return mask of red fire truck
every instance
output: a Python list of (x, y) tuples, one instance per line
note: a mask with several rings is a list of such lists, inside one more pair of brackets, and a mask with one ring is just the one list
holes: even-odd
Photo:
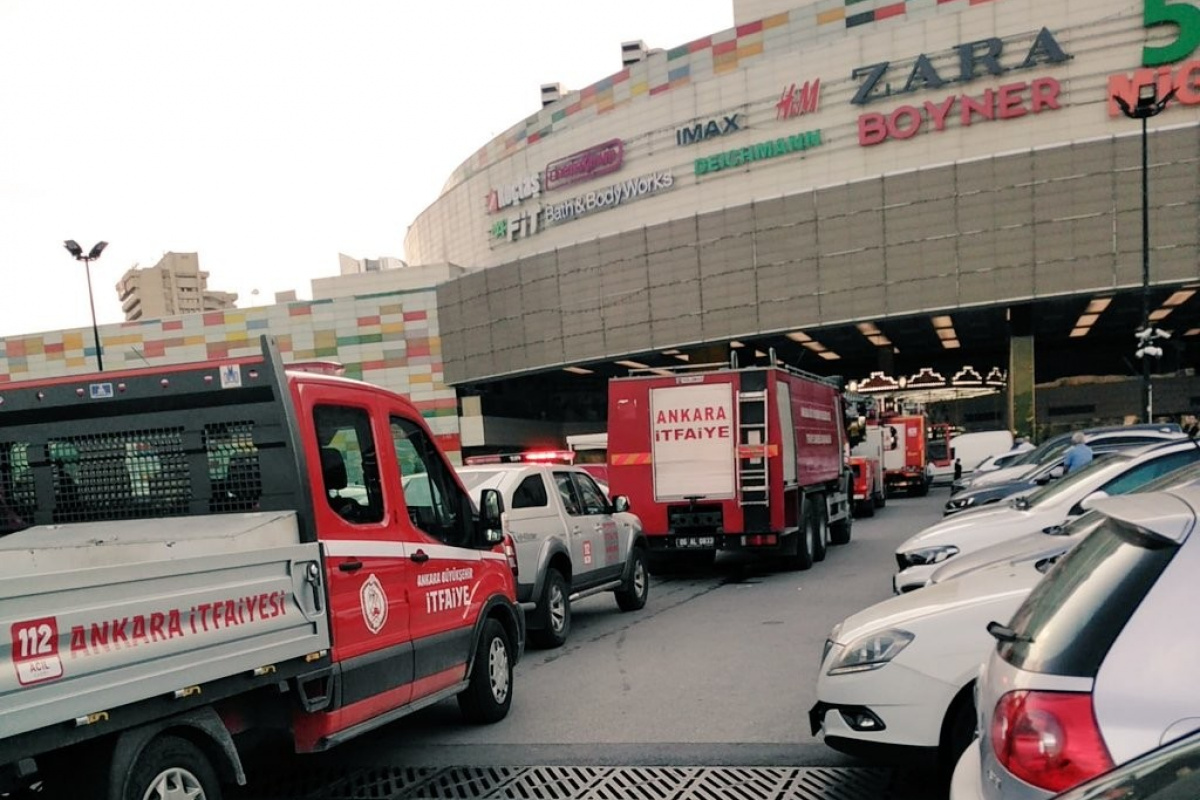
[(928, 491), (931, 477), (928, 469), (926, 419), (923, 415), (896, 415), (885, 417), (882, 422), (884, 441), (884, 466), (885, 482), (889, 495), (904, 490), (910, 495), (924, 496)]
[(650, 547), (652, 568), (711, 563), (719, 549), (747, 549), (775, 555), (790, 569), (807, 569), (825, 557), (828, 543), (845, 544), (851, 537), (850, 485), (841, 390), (830, 380), (784, 367), (727, 368), (722, 366), (615, 378), (609, 384), (609, 473), (611, 493), (629, 496), (632, 509), (641, 519)]

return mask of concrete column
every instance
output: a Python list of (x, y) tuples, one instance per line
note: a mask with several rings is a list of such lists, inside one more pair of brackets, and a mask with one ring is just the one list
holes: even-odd
[(1031, 305), (1013, 306), (1009, 310), (1009, 331), (1010, 347), (1007, 392), (1007, 407), (1009, 426), (1019, 436), (1028, 436), (1032, 442), (1037, 442), (1037, 431), (1035, 387), (1035, 342), (1033, 332)]

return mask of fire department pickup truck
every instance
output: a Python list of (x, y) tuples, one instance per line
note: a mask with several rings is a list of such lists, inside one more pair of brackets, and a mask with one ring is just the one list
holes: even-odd
[(636, 374), (609, 382), (609, 486), (613, 494), (627, 496), (640, 517), (649, 543), (652, 569), (710, 564), (719, 549), (745, 549), (779, 557), (788, 569), (807, 569), (825, 557), (828, 544), (848, 543), (851, 535), (851, 474), (846, 461), (847, 443), (842, 394), (832, 381), (785, 367), (719, 367), (680, 370), (674, 375)]
[(643, 609), (650, 589), (646, 563), (646, 542), (639, 519), (629, 511), (628, 499), (619, 495), (610, 501), (590, 474), (577, 466), (504, 462), (505, 455), (467, 458), (467, 466), (459, 469), (460, 478), (473, 494), (490, 487), (499, 491), (504, 502), (503, 529), (515, 543), (518, 566), (517, 598), (529, 614), (529, 642), (547, 648), (562, 646), (571, 630), (571, 603), (584, 597), (612, 590), (621, 611)]
[[(512, 669), (523, 648), (524, 615), (515, 601), (515, 550), (501, 531), (499, 494), (485, 492), (479, 515), (416, 408), (398, 395), (358, 381), (285, 369), (271, 341), (263, 339), (263, 356), (0, 386), (0, 794), (39, 779), (52, 795), (130, 800), (158, 797), (220, 798), (222, 784), (245, 782), (236, 734), (258, 729), (285, 731), (298, 752), (321, 751), (444, 698), (456, 697), (467, 719), (490, 723), (506, 716), (512, 700)], [(422, 474), (429, 489), (422, 498), (405, 495), (401, 477)]]

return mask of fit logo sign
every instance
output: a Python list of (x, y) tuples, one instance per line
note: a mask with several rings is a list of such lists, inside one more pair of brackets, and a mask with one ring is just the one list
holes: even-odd
[(784, 89), (779, 100), (776, 105), (776, 118), (781, 121), (816, 112), (819, 106), (820, 79), (808, 81), (801, 85), (793, 83)]
[(1169, 25), (1175, 28), (1175, 38), (1163, 46), (1144, 46), (1142, 53), (1142, 68), (1130, 73), (1109, 76), (1107, 90), (1109, 117), (1115, 117), (1122, 114), (1115, 98), (1119, 96), (1132, 106), (1136, 106), (1141, 88), (1154, 85), (1156, 98), (1164, 98), (1173, 88), (1176, 92), (1175, 99), (1186, 106), (1200, 104), (1200, 60), (1194, 59), (1183, 61), (1194, 53), (1200, 45), (1200, 8), (1190, 2), (1171, 2), (1167, 0), (1145, 0), (1143, 23), (1147, 30)]

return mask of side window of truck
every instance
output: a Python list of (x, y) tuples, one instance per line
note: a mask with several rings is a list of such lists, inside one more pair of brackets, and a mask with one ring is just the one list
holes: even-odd
[(565, 508), (569, 515), (576, 516), (583, 514), (582, 506), (572, 482), (572, 475), (568, 472), (554, 472), (555, 482)]
[(548, 506), (548, 498), (544, 481), (541, 475), (534, 474), (525, 478), (513, 492), (513, 508), (543, 508)]
[(571, 473), (582, 500), (585, 514), (603, 514), (608, 512), (608, 505), (603, 493), (589, 475), (577, 473)]
[(314, 410), (314, 422), (320, 449), (320, 461), (326, 500), (335, 513), (351, 523), (360, 524), (380, 522), (385, 514), (376, 447), (371, 431), (369, 415), (365, 409), (336, 406), (317, 406)]
[(468, 512), (470, 505), (441, 456), (437, 446), (421, 428), (409, 420), (393, 416), (390, 421), (393, 443), (402, 478), (402, 490), (409, 517), (413, 525), (433, 537), (449, 545), (464, 547), (470, 545), (472, 520)]

